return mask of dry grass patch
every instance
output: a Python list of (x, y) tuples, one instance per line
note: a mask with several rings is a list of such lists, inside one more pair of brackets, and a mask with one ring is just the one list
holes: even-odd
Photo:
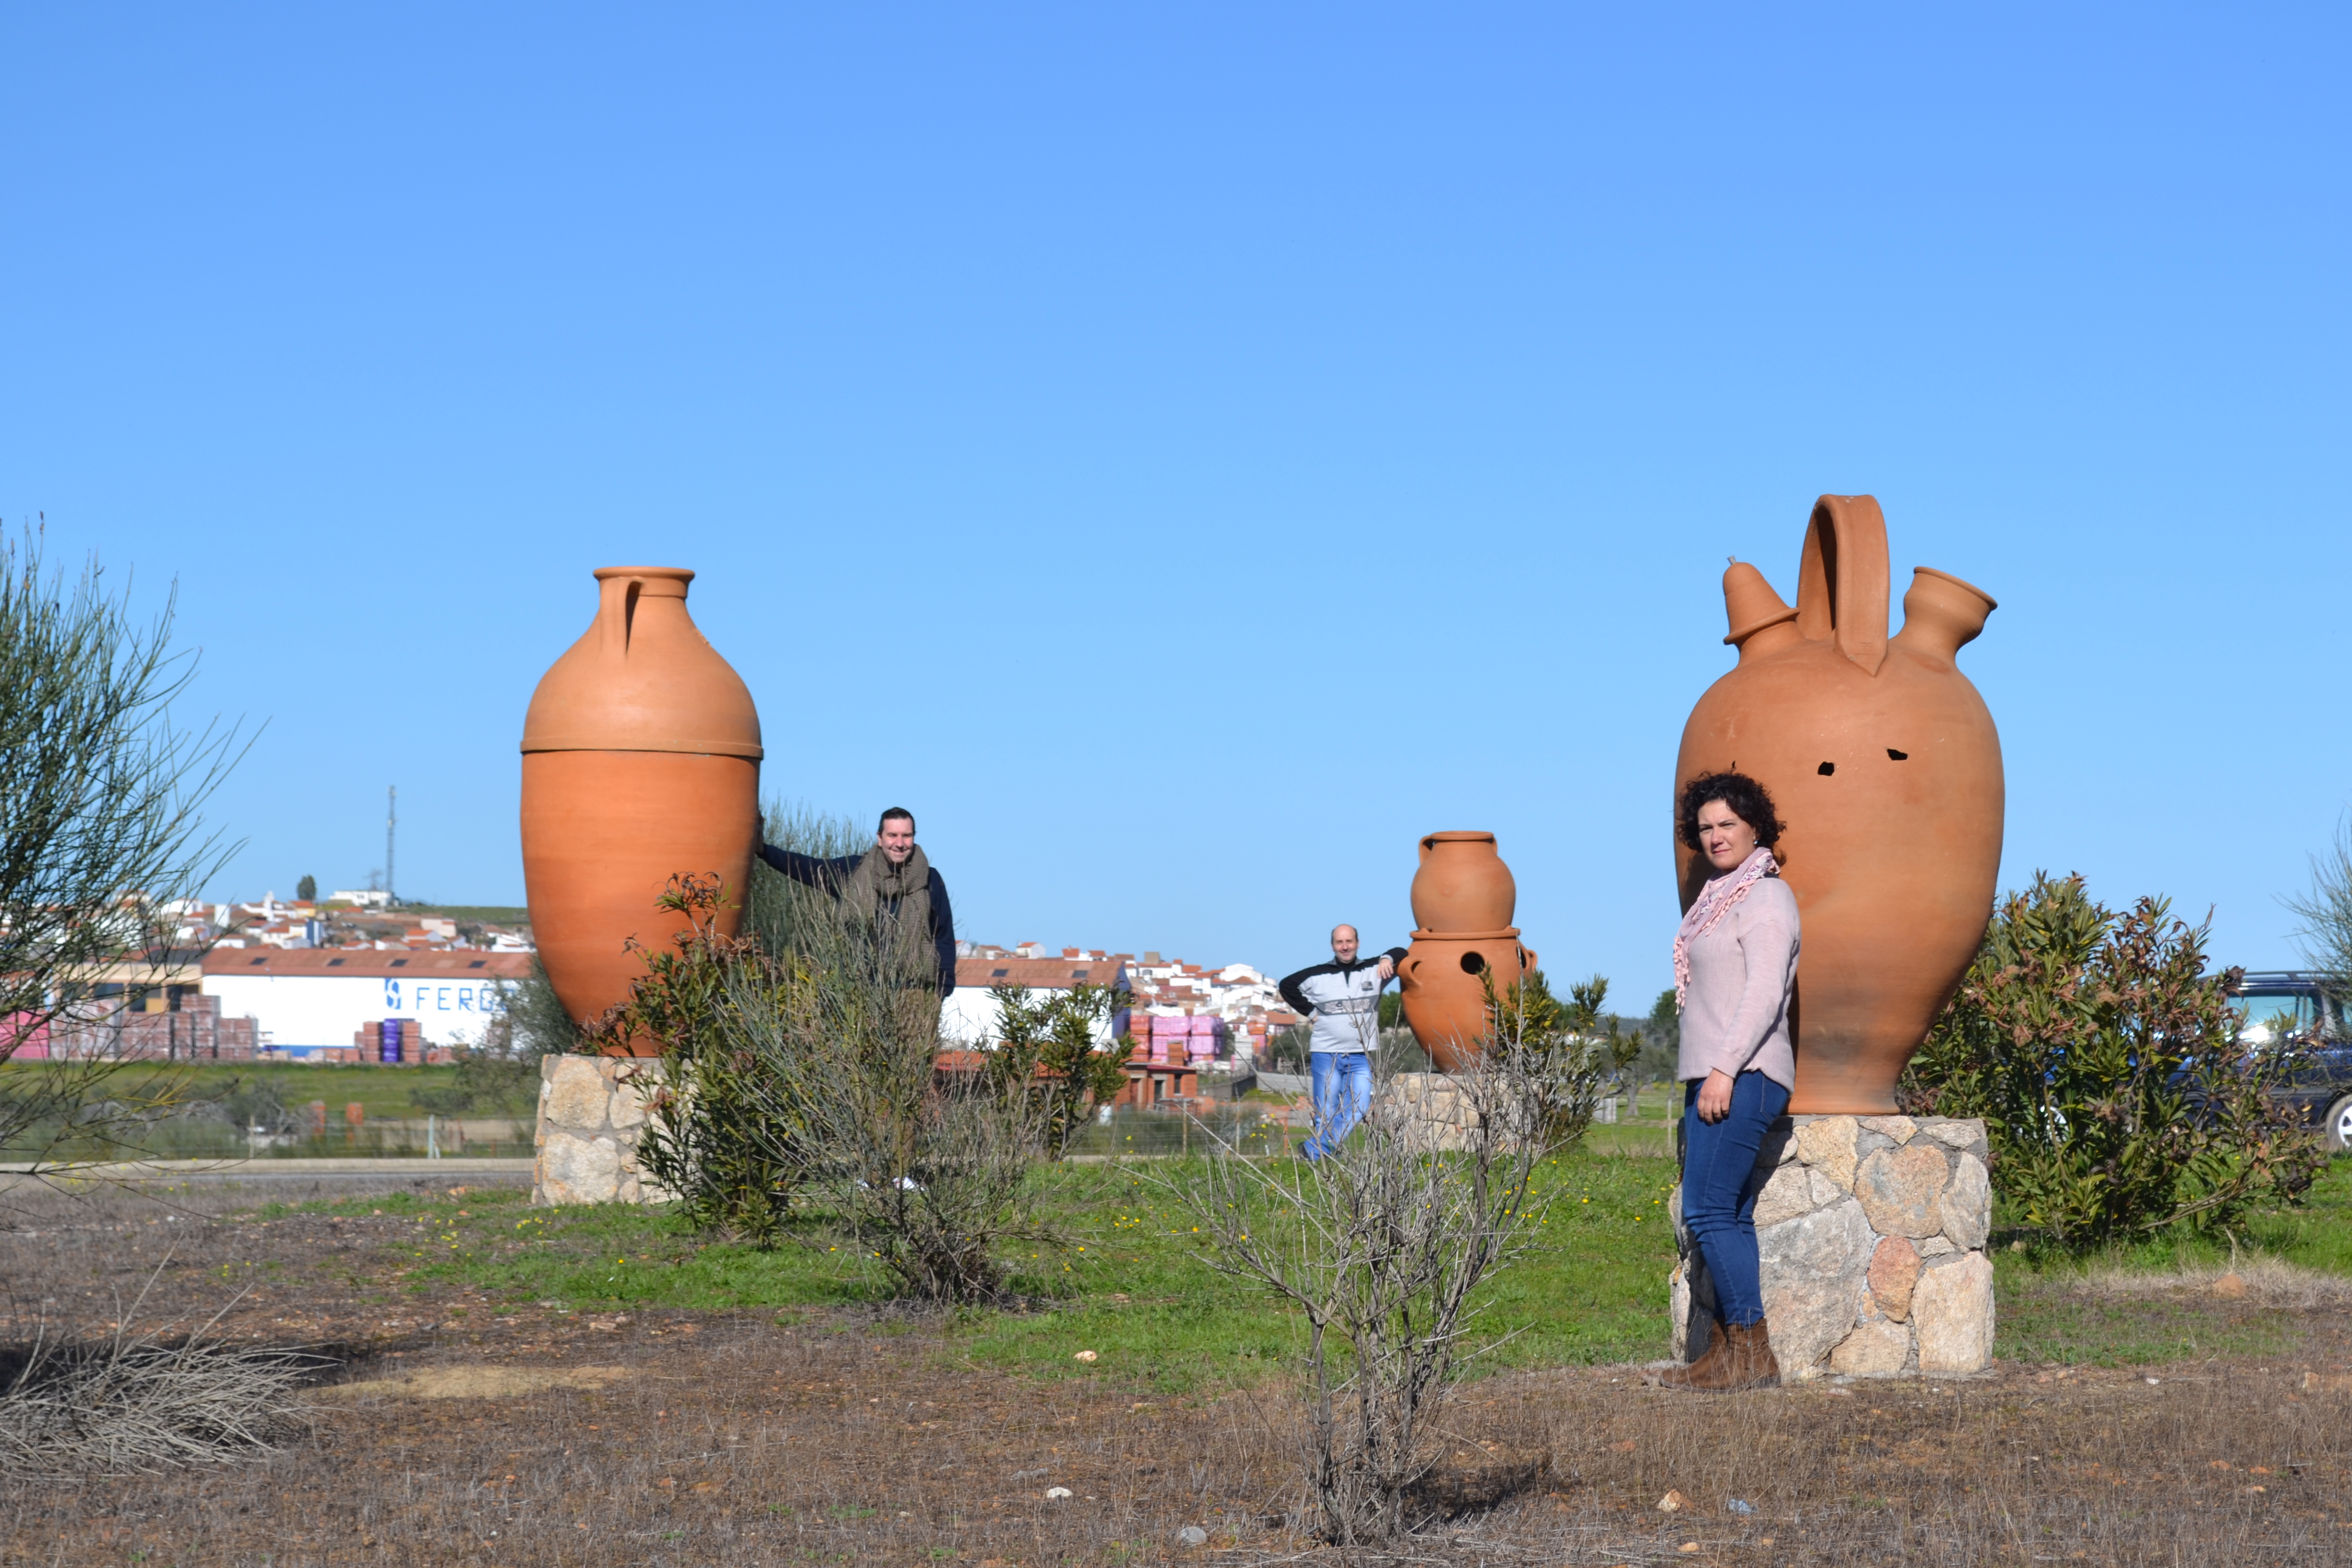
[(630, 1370), (620, 1366), (587, 1366), (572, 1368), (537, 1368), (478, 1365), (415, 1369), (396, 1377), (355, 1380), (336, 1384), (320, 1391), (329, 1396), (414, 1399), (490, 1399), (508, 1398), (555, 1389), (601, 1390), (631, 1376)]
[(2352, 1308), (2352, 1279), (2305, 1268), (2275, 1258), (2265, 1258), (2158, 1271), (2097, 1268), (2087, 1271), (2073, 1288), (2084, 1295), (2108, 1301), (2202, 1296), (2274, 1310), (2312, 1312)]

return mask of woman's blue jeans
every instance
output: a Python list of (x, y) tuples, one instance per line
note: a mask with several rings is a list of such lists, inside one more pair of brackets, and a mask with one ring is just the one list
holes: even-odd
[(1369, 1108), (1372, 1079), (1369, 1055), (1361, 1052), (1314, 1052), (1309, 1053), (1312, 1100), (1315, 1131), (1300, 1151), (1311, 1161), (1336, 1148)]
[(1703, 1079), (1685, 1082), (1685, 1140), (1682, 1194), (1683, 1218), (1708, 1268), (1724, 1323), (1746, 1328), (1763, 1320), (1759, 1257), (1753, 1215), (1757, 1196), (1769, 1173), (1757, 1170), (1759, 1150), (1769, 1129), (1785, 1110), (1791, 1092), (1759, 1071), (1747, 1070), (1735, 1077), (1730, 1111), (1721, 1121), (1707, 1123), (1696, 1112), (1696, 1099)]

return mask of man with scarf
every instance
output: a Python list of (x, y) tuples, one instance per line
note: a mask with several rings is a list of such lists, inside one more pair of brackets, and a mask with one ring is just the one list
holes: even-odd
[(895, 806), (881, 815), (875, 846), (861, 855), (820, 859), (765, 843), (763, 825), (754, 837), (760, 858), (780, 873), (834, 896), (899, 931), (922, 933), (937, 954), (939, 995), (943, 1000), (955, 990), (956, 943), (951, 910), (944, 882), (916, 841), (916, 824), (909, 811)]

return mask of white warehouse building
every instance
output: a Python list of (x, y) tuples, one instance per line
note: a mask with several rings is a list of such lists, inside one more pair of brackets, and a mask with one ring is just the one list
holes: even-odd
[(392, 1019), (413, 1021), (429, 1046), (478, 1045), (488, 1024), (504, 1009), (503, 988), (528, 977), (533, 955), (456, 950), (215, 948), (204, 958), (203, 994), (220, 997), (219, 1011), (225, 1016), (252, 1016), (258, 1021), (259, 1043), (276, 1051), (301, 1054), (325, 1047), (351, 1047), (366, 1024)]

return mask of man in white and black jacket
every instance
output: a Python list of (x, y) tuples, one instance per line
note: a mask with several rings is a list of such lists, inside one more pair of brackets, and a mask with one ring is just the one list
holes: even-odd
[(1407, 950), (1398, 946), (1371, 959), (1359, 958), (1360, 935), (1352, 926), (1341, 924), (1330, 932), (1332, 961), (1300, 970), (1279, 982), (1279, 992), (1291, 1010), (1311, 1020), (1309, 1056), (1315, 1131), (1301, 1151), (1310, 1161), (1336, 1147), (1369, 1107), (1372, 1084), (1369, 1052), (1378, 1047), (1379, 997)]

